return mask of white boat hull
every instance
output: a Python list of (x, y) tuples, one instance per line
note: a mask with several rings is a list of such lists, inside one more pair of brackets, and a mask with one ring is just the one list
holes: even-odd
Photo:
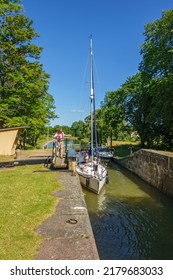
[(98, 194), (100, 193), (100, 192), (107, 180), (107, 171), (104, 167), (104, 171), (103, 171), (101, 176), (95, 176), (91, 174), (86, 174), (88, 173), (83, 172), (79, 166), (78, 165), (76, 170), (79, 176), (80, 182), (82, 186)]
[(112, 159), (113, 158), (113, 154), (108, 152), (99, 152), (99, 157), (103, 159)]

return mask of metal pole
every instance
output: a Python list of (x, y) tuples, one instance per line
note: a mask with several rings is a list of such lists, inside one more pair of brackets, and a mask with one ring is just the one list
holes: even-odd
[(93, 77), (93, 59), (92, 42), (92, 36), (91, 34), (90, 41), (90, 106), (91, 122), (91, 160), (93, 160), (93, 102), (94, 94)]

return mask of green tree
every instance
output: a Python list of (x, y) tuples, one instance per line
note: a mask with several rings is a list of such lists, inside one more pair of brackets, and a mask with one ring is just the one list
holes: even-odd
[(102, 112), (104, 123), (104, 137), (108, 138), (109, 137), (112, 142), (112, 138), (118, 139), (119, 136), (121, 132), (126, 130), (127, 126), (125, 122), (125, 109), (124, 105), (126, 93), (121, 87), (120, 89), (111, 92), (107, 92), (105, 96), (104, 101), (102, 104)]
[(49, 122), (49, 120), (56, 117), (54, 110), (55, 109), (53, 96), (48, 93), (48, 80), (49, 76), (43, 69), (43, 65), (39, 63), (40, 56), (42, 48), (33, 44), (33, 40), (39, 36), (32, 27), (33, 21), (28, 18), (23, 14), (21, 2), (20, 0), (1, 0), (0, 13), (0, 95), (0, 127), (7, 127), (25, 125), (28, 127), (27, 132), (27, 139), (31, 144), (35, 145), (38, 138), (44, 128), (44, 125)]
[(164, 11), (161, 18), (153, 22), (146, 25), (144, 34), (145, 36), (145, 42), (142, 46), (141, 51), (143, 58), (139, 68), (144, 78), (148, 85), (148, 90), (152, 98), (152, 105), (149, 117), (148, 118), (155, 133), (158, 138), (169, 145), (171, 148), (173, 145), (173, 120), (172, 116), (173, 108), (173, 51), (172, 53), (173, 45), (173, 10)]
[(80, 120), (81, 121), (77, 121), (72, 124), (71, 129), (72, 135), (81, 139), (86, 137), (86, 126), (84, 122)]
[(55, 126), (53, 131), (55, 132), (53, 133), (57, 132), (61, 127), (62, 129), (65, 135), (66, 134), (71, 134), (71, 128), (68, 126), (61, 125), (57, 125)]
[(122, 90), (126, 93), (124, 94), (125, 98), (124, 106), (125, 110), (125, 119), (126, 121), (133, 130), (137, 131), (140, 137), (142, 146), (145, 146), (145, 142), (149, 146), (154, 137), (151, 125), (149, 118), (150, 111), (152, 107), (152, 98), (149, 93), (147, 83), (146, 86), (141, 73), (137, 73), (137, 74), (133, 76), (128, 78), (126, 82), (122, 85)]
[(173, 146), (173, 119), (172, 117), (173, 107), (173, 27), (173, 10), (165, 11), (160, 19), (146, 25), (144, 34), (145, 38), (145, 42), (141, 48), (142, 60), (139, 66), (139, 73), (127, 79), (125, 83), (118, 90), (106, 93), (101, 109), (104, 122), (104, 135), (117, 138), (124, 134), (132, 129), (137, 131), (140, 136), (142, 145), (143, 147), (146, 142), (149, 147), (152, 143), (155, 143), (161, 141), (171, 147)]

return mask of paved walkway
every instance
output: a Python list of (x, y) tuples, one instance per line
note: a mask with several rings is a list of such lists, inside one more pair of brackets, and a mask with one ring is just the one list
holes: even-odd
[(95, 260), (99, 259), (99, 257), (96, 246), (85, 202), (78, 176), (72, 176), (72, 173), (66, 170), (61, 170), (63, 171), (58, 171), (58, 179), (63, 187), (63, 189), (54, 194), (56, 197), (61, 198), (57, 206), (55, 213), (40, 226), (37, 230), (37, 232), (46, 238), (40, 249), (36, 258), (38, 260), (44, 260), (48, 259), (57, 260)]

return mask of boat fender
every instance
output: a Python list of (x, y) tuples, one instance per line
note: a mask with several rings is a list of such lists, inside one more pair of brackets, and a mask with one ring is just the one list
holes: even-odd
[(90, 178), (86, 178), (86, 187), (89, 188), (89, 183), (90, 185), (89, 179)]
[(107, 171), (106, 178), (106, 184), (110, 183), (109, 182), (109, 178), (108, 173)]

